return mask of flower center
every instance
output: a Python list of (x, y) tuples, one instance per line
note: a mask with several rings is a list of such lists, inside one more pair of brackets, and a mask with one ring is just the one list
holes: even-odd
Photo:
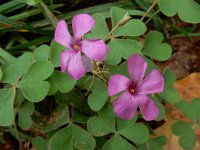
[(135, 93), (135, 89), (131, 88), (130, 91), (131, 94), (134, 94)]
[(74, 50), (77, 51), (81, 48), (80, 47), (78, 44), (74, 44), (73, 47)]

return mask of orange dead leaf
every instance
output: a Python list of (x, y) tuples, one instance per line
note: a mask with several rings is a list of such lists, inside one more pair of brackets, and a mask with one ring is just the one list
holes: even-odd
[(181, 80), (179, 80), (174, 84), (174, 88), (178, 90), (182, 99), (185, 99), (190, 101), (190, 103), (193, 98), (200, 98), (200, 73), (192, 73), (192, 74), (186, 77)]
[[(176, 136), (172, 134), (171, 126), (178, 120), (187, 121), (185, 122), (189, 121), (189, 119), (183, 116), (181, 112), (174, 107), (172, 106), (174, 105), (167, 104), (165, 107), (170, 109), (171, 111), (170, 113), (166, 115), (166, 120), (165, 124), (164, 124), (157, 129), (156, 129), (155, 133), (159, 136), (164, 135), (168, 138), (168, 142), (164, 147), (165, 150), (183, 150), (183, 148), (178, 144), (179, 137)], [(192, 73), (192, 74), (186, 77), (181, 80), (179, 80), (174, 84), (174, 88), (178, 90), (180, 94), (181, 98), (187, 101), (191, 102), (193, 98), (199, 98), (200, 96), (200, 73)], [(199, 150), (200, 148), (200, 131), (197, 129), (195, 129), (195, 130), (197, 137), (197, 143), (195, 146), (194, 150)]]

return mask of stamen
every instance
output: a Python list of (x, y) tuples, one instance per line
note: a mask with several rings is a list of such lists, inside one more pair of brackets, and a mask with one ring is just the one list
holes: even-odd
[(78, 44), (74, 44), (73, 47), (74, 50), (79, 50), (80, 46)]
[(135, 91), (132, 87), (130, 90), (131, 95), (132, 94), (136, 93), (135, 92)]

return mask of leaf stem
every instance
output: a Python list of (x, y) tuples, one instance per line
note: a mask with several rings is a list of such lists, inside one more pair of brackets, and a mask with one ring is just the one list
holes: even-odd
[[(98, 64), (96, 64), (98, 63), (94, 61), (94, 62), (97, 72), (94, 72), (93, 70), (93, 75), (94, 73), (97, 77), (101, 78), (107, 85), (107, 79), (105, 75), (104, 75), (100, 69)], [(100, 74), (100, 75), (99, 76), (99, 74)]]
[(200, 33), (187, 33), (187, 35), (182, 33), (183, 34), (177, 34), (170, 37), (169, 36), (170, 39), (174, 38), (187, 37), (200, 37)]
[(155, 0), (146, 12), (142, 17), (140, 20), (143, 21), (144, 19), (149, 13), (156, 5), (158, 1), (159, 0)]
[(91, 83), (90, 84), (86, 94), (87, 96), (89, 94), (90, 90), (91, 89), (94, 82), (95, 76), (94, 78), (94, 74), (93, 74)]
[(13, 123), (14, 129), (16, 133), (17, 138), (19, 143), (19, 148), (17, 149), (22, 150), (22, 142), (20, 137), (18, 131), (15, 120)]
[(93, 72), (94, 75), (98, 77), (98, 78), (102, 80), (107, 84), (107, 80), (103, 77), (98, 74), (94, 73)]
[(157, 9), (159, 10), (155, 10), (157, 11), (152, 15), (149, 17), (147, 21), (145, 21), (145, 24), (147, 24), (152, 20), (154, 16), (158, 14), (160, 11), (160, 9)]

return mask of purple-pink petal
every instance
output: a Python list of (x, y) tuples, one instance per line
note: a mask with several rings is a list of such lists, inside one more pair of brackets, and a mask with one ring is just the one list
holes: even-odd
[(117, 115), (119, 118), (123, 119), (128, 120), (133, 118), (137, 110), (138, 104), (137, 106), (137, 101), (135, 100), (133, 95), (132, 95), (127, 91), (124, 92), (119, 96), (117, 100), (112, 103), (113, 105), (114, 111)]
[(151, 71), (145, 78), (142, 82), (140, 86), (138, 88), (139, 92), (143, 94), (150, 94), (159, 93), (163, 91), (164, 87), (164, 81), (163, 77), (160, 72), (154, 69), (154, 70)]
[(70, 60), (68, 66), (68, 71), (69, 75), (73, 77), (75, 79), (73, 80), (78, 80), (85, 75), (86, 71), (82, 63), (81, 57), (81, 53), (80, 52), (76, 52)]
[(128, 70), (132, 80), (134, 81), (132, 82), (139, 84), (142, 80), (144, 76), (147, 66), (147, 64), (141, 56), (137, 54), (135, 54), (131, 56), (128, 59)]
[(149, 121), (156, 120), (159, 114), (159, 110), (155, 104), (153, 100), (151, 100), (148, 96), (144, 95), (138, 95), (138, 103), (139, 107), (144, 119), (147, 121)]
[(128, 89), (128, 86), (130, 82), (130, 80), (126, 77), (122, 75), (116, 74), (117, 75), (112, 75), (110, 78), (109, 82), (108, 83), (108, 92), (109, 96), (111, 96), (115, 95), (120, 92), (124, 91)]
[(86, 71), (87, 72), (91, 72), (93, 67), (93, 61), (85, 55), (82, 55), (81, 57), (83, 65)]
[(72, 38), (68, 30), (68, 28), (66, 22), (63, 20), (62, 20), (58, 22), (56, 28), (54, 38), (55, 41), (64, 46), (67, 48), (70, 48), (70, 44), (72, 40)]
[(66, 50), (62, 52), (60, 57), (60, 61), (61, 71), (64, 72), (66, 71), (68, 65), (71, 58), (75, 53), (73, 50)]
[(81, 14), (74, 16), (72, 21), (73, 35), (76, 40), (80, 40), (83, 36), (85, 34), (91, 30), (94, 26), (96, 22), (95, 21), (90, 15), (86, 14)]
[(107, 47), (103, 40), (83, 40), (82, 43), (82, 52), (86, 55), (93, 60), (98, 61), (102, 61), (105, 57), (107, 53), (108, 49), (107, 51)]

